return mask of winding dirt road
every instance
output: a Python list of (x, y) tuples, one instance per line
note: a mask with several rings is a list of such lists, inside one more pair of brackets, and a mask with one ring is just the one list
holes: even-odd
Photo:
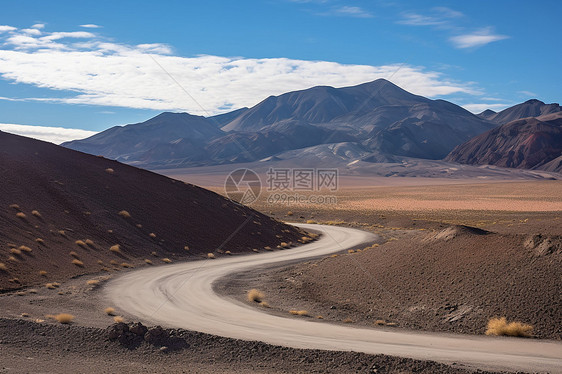
[(296, 318), (276, 316), (242, 302), (218, 296), (213, 290), (213, 285), (217, 280), (230, 274), (247, 271), (261, 271), (269, 267), (326, 255), (374, 241), (377, 236), (359, 230), (333, 226), (309, 225), (298, 225), (306, 229), (319, 231), (323, 234), (320, 240), (300, 247), (276, 252), (227, 257), (214, 260), (197, 261), (133, 271), (108, 283), (105, 290), (114, 305), (148, 323), (181, 328), (222, 336), (247, 340), (257, 340), (272, 344), (290, 347), (363, 352), (373, 354), (384, 354), (450, 363), (454, 362), (481, 369), (562, 373), (562, 343), (553, 341), (415, 332), (398, 330), (392, 331), (332, 324), (301, 317)]

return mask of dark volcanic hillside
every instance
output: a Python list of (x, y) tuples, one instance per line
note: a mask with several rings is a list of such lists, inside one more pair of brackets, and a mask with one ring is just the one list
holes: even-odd
[(515, 168), (538, 169), (558, 172), (562, 171), (562, 111), (557, 113), (536, 117), (526, 118), (513, 121), (480, 135), (457, 147), (447, 156), (446, 160), (466, 164), (485, 164)]
[[(308, 148), (324, 144), (352, 143), (373, 153), (373, 157), (364, 158), (370, 160), (390, 158), (394, 155), (430, 159), (440, 159), (447, 155), (454, 147), (496, 126), (491, 122), (478, 117), (456, 105), (442, 100), (431, 100), (408, 92), (383, 78), (352, 87), (337, 88), (321, 86), (270, 97), (251, 108), (246, 108), (207, 119), (186, 114), (163, 114), (143, 123), (110, 129), (87, 139), (65, 143), (66, 147), (94, 154), (98, 154), (132, 164), (154, 169), (196, 166), (255, 161), (292, 150)], [(191, 132), (204, 130), (204, 136)], [(223, 125), (222, 130), (217, 127)]]
[(501, 125), (518, 119), (542, 116), (548, 114), (557, 113), (562, 111), (562, 107), (558, 103), (546, 104), (540, 100), (532, 99), (525, 102), (506, 109), (497, 113), (489, 110), (483, 112), (478, 115), (482, 118), (486, 119)]
[[(0, 169), (2, 173), (0, 185), (0, 290), (12, 289), (27, 285), (61, 280), (68, 276), (105, 270), (112, 271), (119, 269), (122, 263), (144, 263), (142, 259), (149, 259), (156, 264), (163, 263), (161, 259), (204, 258), (210, 252), (220, 255), (221, 251), (241, 252), (266, 246), (274, 247), (283, 242), (296, 242), (304, 234), (293, 227), (285, 225), (247, 207), (237, 205), (219, 195), (204, 189), (114, 161), (81, 153), (48, 143), (0, 132)], [(119, 252), (110, 252), (110, 246), (120, 245)], [(45, 276), (38, 275), (40, 270), (47, 271)], [(83, 263), (71, 264), (75, 258)]]

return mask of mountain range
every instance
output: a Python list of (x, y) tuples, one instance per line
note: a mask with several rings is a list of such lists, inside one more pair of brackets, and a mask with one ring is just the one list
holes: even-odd
[(383, 78), (374, 81), (350, 87), (339, 88), (319, 86), (267, 98), (254, 106), (211, 117), (194, 116), (187, 113), (163, 113), (142, 123), (113, 127), (86, 139), (63, 143), (65, 147), (110, 158), (148, 169), (167, 169), (254, 162), (263, 162), (291, 158), (296, 161), (319, 150), (349, 163), (359, 161), (368, 163), (399, 162), (404, 158), (411, 158), (431, 160), (454, 159), (464, 163), (465, 158), (448, 155), (454, 149), (480, 135), (514, 120), (561, 112), (559, 104), (545, 104), (537, 100), (531, 100), (497, 113), (490, 110), (475, 115), (448, 101), (430, 99), (410, 93)]

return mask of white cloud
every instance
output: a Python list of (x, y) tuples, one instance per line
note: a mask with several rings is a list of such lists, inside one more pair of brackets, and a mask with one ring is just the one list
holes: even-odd
[(31, 28), (27, 29), (20, 30), (26, 34), (31, 35), (40, 35), (42, 34), (40, 30), (35, 28)]
[(355, 6), (342, 6), (333, 10), (333, 14), (342, 16), (346, 16), (360, 18), (372, 18), (373, 16), (371, 13), (359, 7)]
[(30, 125), (8, 124), (0, 123), (0, 131), (2, 131), (14, 134), (33, 138), (58, 144), (71, 140), (82, 139), (96, 134), (96, 132), (78, 129), (72, 129), (57, 127), (36, 126)]
[(475, 114), (481, 113), (482, 112), (488, 109), (490, 109), (497, 112), (507, 108), (513, 105), (514, 104), (498, 103), (472, 103), (474, 104), (470, 104), (462, 105), (463, 108)]
[[(393, 64), (380, 66), (358, 65), (347, 65), (333, 62), (296, 60), (284, 58), (253, 59), (240, 57), (226, 57), (205, 55), (190, 57), (172, 55), (172, 49), (164, 44), (144, 44), (133, 46), (108, 42), (89, 33), (55, 33), (37, 38), (19, 33), (13, 33), (4, 38), (13, 48), (0, 50), (0, 77), (11, 82), (64, 91), (66, 95), (59, 94), (51, 98), (28, 98), (22, 100), (76, 104), (82, 104), (164, 110), (179, 110), (202, 115), (224, 112), (224, 108), (237, 108), (254, 105), (266, 97), (318, 85), (328, 85), (338, 87), (354, 85), (380, 78), (390, 78), (396, 84), (413, 93), (429, 97), (442, 96), (455, 93), (479, 94), (472, 84), (448, 80), (441, 73), (428, 71), (421, 67), (402, 64)], [(78, 43), (68, 37), (88, 38)]]
[(101, 28), (102, 26), (94, 24), (82, 24), (84, 25), (80, 25), (80, 27), (87, 28)]
[(535, 93), (530, 91), (522, 90), (521, 91), (517, 91), (519, 94), (530, 97), (536, 97), (539, 96)]
[(31, 28), (36, 29), (43, 29), (45, 26), (46, 25), (42, 23), (39, 23), (32, 25)]
[(17, 30), (17, 28), (11, 26), (5, 25), (0, 25), (0, 33), (11, 31)]
[(448, 22), (445, 20), (440, 18), (429, 16), (427, 16), (415, 13), (404, 13), (401, 20), (397, 21), (397, 23), (402, 24), (414, 26), (439, 26), (444, 25)]
[(455, 36), (451, 37), (450, 40), (457, 48), (465, 48), (480, 47), (493, 42), (509, 38), (508, 36), (504, 35), (494, 34), (490, 28), (485, 28), (480, 30), (473, 33)]

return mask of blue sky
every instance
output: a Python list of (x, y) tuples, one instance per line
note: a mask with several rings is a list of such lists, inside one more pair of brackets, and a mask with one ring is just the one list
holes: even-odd
[(441, 1), (435, 2), (403, 1), (300, 0), (230, 1), (61, 1), (37, 1), (4, 3), (0, 19), (0, 123), (43, 126), (34, 132), (53, 132), (69, 139), (90, 134), (85, 132), (65, 132), (51, 127), (100, 131), (115, 125), (143, 121), (165, 110), (180, 111), (208, 115), (255, 104), (270, 95), (317, 85), (347, 86), (379, 78), (386, 78), (412, 92), (433, 98), (445, 98), (476, 113), (488, 107), (498, 110), (534, 97), (546, 102), (560, 102), (562, 29), (556, 21), (562, 11), (562, 1)]

